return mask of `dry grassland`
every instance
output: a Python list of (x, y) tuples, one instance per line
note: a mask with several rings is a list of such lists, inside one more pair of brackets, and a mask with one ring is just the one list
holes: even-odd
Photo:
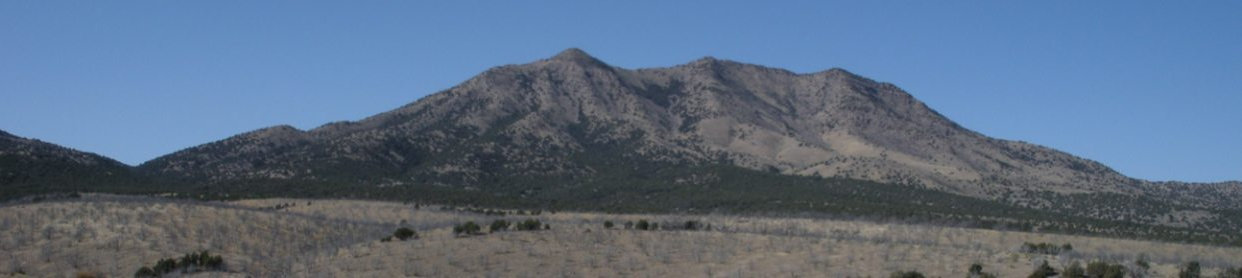
[[(621, 215), (562, 212), (528, 216), (493, 216), (387, 202), (335, 200), (264, 199), (229, 202), (199, 202), (128, 196), (88, 195), (78, 199), (0, 205), (0, 276), (19, 273), (40, 277), (62, 277), (84, 274), (130, 278), (139, 267), (152, 265), (156, 260), (202, 250), (223, 255), (229, 272), (200, 274), (191, 276), (393, 277), (412, 276), (443, 277), (884, 277), (897, 270), (917, 270), (931, 277), (963, 277), (970, 264), (979, 263), (1000, 277), (1025, 277), (1037, 264), (1046, 260), (1057, 269), (1071, 262), (1101, 260), (1120, 263), (1148, 277), (1175, 277), (1179, 263), (1200, 261), (1211, 275), (1222, 267), (1242, 265), (1242, 249), (1185, 244), (918, 225), (818, 219), (703, 215)], [(550, 224), (552, 230), (503, 232), (467, 237), (454, 236), (452, 226), (472, 220), (486, 227), (494, 218), (513, 220), (535, 218)], [(1023, 242), (1071, 243), (1075, 251), (1055, 256), (1024, 253), (1018, 249)], [(412, 227), (421, 235), (418, 240), (383, 242), (378, 241), (400, 226)], [(624, 222), (644, 219), (661, 224), (662, 231), (625, 230)], [(713, 225), (709, 231), (673, 230), (690, 219)], [(1151, 263), (1149, 270), (1135, 265), (1140, 258)], [(613, 221), (618, 227), (604, 229), (602, 222)], [(278, 204), (295, 204), (285, 209), (271, 209)]]

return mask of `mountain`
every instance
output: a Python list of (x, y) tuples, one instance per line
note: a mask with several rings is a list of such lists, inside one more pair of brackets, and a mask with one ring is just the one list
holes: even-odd
[[(595, 170), (570, 160), (566, 154), (593, 151), (592, 144), (627, 141), (634, 148), (625, 155), (656, 161), (699, 164), (721, 163), (794, 175), (835, 176), (924, 187), (973, 196), (992, 196), (1016, 189), (1067, 192), (1133, 192), (1140, 182), (1123, 176), (1101, 164), (1037, 145), (990, 138), (959, 126), (892, 84), (876, 82), (839, 69), (807, 74), (709, 58), (670, 68), (630, 70), (612, 67), (574, 48), (548, 59), (524, 65), (497, 67), (450, 89), (397, 109), (356, 122), (334, 123), (305, 132), (285, 125), (263, 129), (160, 157), (141, 166), (145, 170), (182, 177), (203, 177), (217, 181), (253, 178), (290, 179), (322, 179), (334, 167), (363, 164), (400, 181), (410, 175), (459, 175), (468, 182), (476, 181), (492, 167), (506, 167), (517, 172), (558, 175), (587, 175)], [(439, 158), (463, 143), (473, 146), (456, 158)]]
[[(1146, 181), (1127, 177), (1099, 163), (1039, 145), (988, 137), (960, 126), (892, 84), (879, 82), (838, 69), (805, 74), (708, 57), (668, 68), (627, 69), (611, 66), (578, 49), (568, 49), (546, 60), (492, 68), (456, 86), (401, 107), (354, 122), (339, 122), (304, 131), (286, 125), (261, 129), (162, 156), (137, 167), (144, 173), (197, 186), (207, 191), (278, 195), (359, 194), (363, 197), (435, 198), (439, 201), (537, 203), (598, 209), (631, 209), (655, 206), (673, 209), (751, 209), (768, 206), (788, 208), (835, 207), (824, 211), (842, 212), (845, 206), (827, 201), (868, 202), (884, 209), (903, 207), (913, 214), (946, 207), (975, 216), (993, 205), (1091, 219), (1221, 231), (1242, 226), (1242, 186), (1237, 183), (1197, 184)], [(982, 202), (965, 212), (951, 204)]]
[(91, 153), (83, 152), (41, 141), (19, 137), (0, 130), (0, 200), (35, 193), (62, 191), (87, 190), (94, 191), (100, 190), (123, 191), (118, 188), (148, 185), (146, 179), (135, 173), (132, 167), (111, 159)]

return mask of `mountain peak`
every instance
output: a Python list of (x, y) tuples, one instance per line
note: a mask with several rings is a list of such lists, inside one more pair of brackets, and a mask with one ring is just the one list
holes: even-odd
[(585, 63), (603, 65), (607, 64), (592, 56), (586, 52), (578, 48), (569, 48), (560, 52), (548, 60), (555, 61), (561, 61), (575, 63)]

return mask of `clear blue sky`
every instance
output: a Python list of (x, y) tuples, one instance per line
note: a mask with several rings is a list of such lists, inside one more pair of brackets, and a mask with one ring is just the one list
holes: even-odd
[(0, 129), (137, 164), (160, 155), (266, 126), (287, 123), (306, 130), (331, 121), (354, 120), (394, 108), (456, 84), (492, 66), (533, 61), (576, 46), (613, 65), (630, 68), (676, 65), (707, 55), (810, 73), (836, 66), (897, 85), (964, 126), (992, 136), (1042, 144), (1105, 163), (1126, 174), (1154, 180), (1216, 181), (1242, 178), (1242, 1), (878, 1), (751, 3), (720, 1), (596, 1), (602, 3), (517, 1), (432, 3), (423, 1), (1, 1), (0, 6)]

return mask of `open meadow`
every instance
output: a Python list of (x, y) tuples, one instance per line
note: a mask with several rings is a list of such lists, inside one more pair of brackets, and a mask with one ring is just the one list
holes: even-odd
[[(710, 215), (657, 215), (485, 210), (390, 202), (344, 200), (269, 199), (222, 202), (130, 196), (86, 194), (80, 197), (28, 202), (12, 202), (0, 205), (0, 275), (47, 277), (131, 277), (143, 267), (154, 267), (159, 260), (204, 251), (223, 257), (223, 266), (188, 276), (217, 277), (785, 277), (886, 277), (896, 271), (918, 271), (930, 277), (962, 277), (974, 263), (998, 277), (1025, 277), (1044, 261), (1059, 270), (1073, 263), (1100, 261), (1121, 265), (1135, 277), (1176, 277), (1182, 264), (1199, 261), (1206, 277), (1242, 264), (1241, 248), (924, 225), (794, 217)], [(1070, 244), (1073, 250), (1032, 250), (1022, 246), (1026, 243)], [(518, 222), (504, 231), (489, 232), (497, 219)], [(406, 240), (391, 237), (398, 228), (408, 227), (417, 233)], [(467, 221), (482, 226), (477, 233), (459, 231)], [(527, 219), (539, 221), (534, 229), (517, 230)]]

